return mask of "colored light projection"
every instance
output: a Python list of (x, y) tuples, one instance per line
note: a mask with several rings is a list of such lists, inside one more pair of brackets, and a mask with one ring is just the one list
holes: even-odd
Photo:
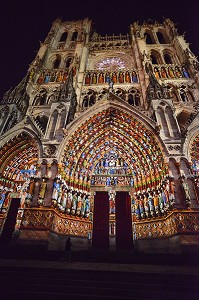
[[(128, 164), (117, 154), (115, 150), (110, 150), (109, 152), (104, 154), (104, 156), (96, 165), (94, 169), (93, 174), (91, 181), (91, 185), (96, 186), (117, 186), (115, 185), (122, 186), (134, 186), (134, 179), (132, 175), (132, 171)], [(105, 143), (108, 145), (108, 142)]]
[(111, 57), (113, 58), (109, 57), (111, 58), (105, 58), (99, 61), (96, 66), (98, 68), (96, 69), (103, 70), (110, 70), (112, 71), (120, 69), (125, 69), (126, 67), (126, 62), (122, 61), (119, 57)]
[(10, 182), (14, 183), (15, 182), (22, 182), (27, 180), (30, 176), (35, 174), (36, 165), (37, 161), (38, 153), (38, 147), (36, 144), (35, 140), (31, 139), (27, 134), (23, 133), (6, 143), (0, 150), (0, 156), (3, 162), (3, 163), (0, 167), (0, 171), (2, 175), (1, 181)]
[[(158, 185), (167, 173), (167, 169), (164, 163), (162, 151), (154, 135), (140, 122), (129, 114), (114, 108), (110, 108), (95, 115), (83, 124), (78, 129), (70, 139), (65, 148), (62, 160), (62, 168), (61, 172), (68, 185), (77, 188), (85, 190), (90, 190), (91, 185), (96, 185), (119, 184), (120, 179), (122, 178), (123, 185), (132, 186), (137, 190), (143, 190)], [(111, 153), (113, 157), (114, 167), (111, 171), (110, 160)], [(101, 172), (105, 174), (98, 173), (100, 166)], [(111, 176), (113, 179), (106, 179)], [(129, 179), (125, 183), (125, 178)], [(108, 162), (109, 166), (105, 167)], [(96, 182), (96, 176), (98, 181)]]
[(197, 134), (194, 138), (191, 145), (191, 151), (190, 151), (192, 163), (192, 167), (195, 175), (199, 175), (199, 134)]

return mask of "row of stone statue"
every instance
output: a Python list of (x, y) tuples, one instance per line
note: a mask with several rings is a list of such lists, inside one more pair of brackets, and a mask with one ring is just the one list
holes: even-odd
[(154, 67), (153, 71), (156, 78), (157, 79), (167, 79), (190, 78), (190, 76), (188, 72), (185, 67), (177, 67), (179, 66), (174, 67), (168, 66), (170, 67), (165, 67), (161, 66), (163, 67)]
[(91, 179), (91, 185), (94, 186), (117, 186), (115, 185), (122, 186), (129, 186), (133, 187), (134, 185), (134, 181), (133, 177), (129, 176), (93, 176)]
[(132, 211), (136, 216), (138, 220), (149, 218), (153, 218), (158, 217), (165, 215), (166, 215), (167, 211), (172, 209), (173, 208), (174, 208), (175, 201), (174, 192), (169, 190), (169, 186), (167, 184), (166, 186), (162, 185), (162, 186), (156, 189), (145, 191), (135, 193), (133, 198), (132, 199)]
[[(57, 208), (63, 213), (79, 216), (84, 218), (88, 218), (90, 214), (90, 196), (87, 192), (74, 190), (75, 189), (71, 188), (64, 184), (63, 180), (56, 179), (53, 184), (52, 201), (52, 205)], [(21, 200), (20, 203), (20, 207), (23, 208), (31, 206), (32, 201), (34, 192), (35, 184), (34, 180), (28, 180), (23, 184), (18, 184), (11, 190), (4, 186), (0, 186), (0, 213), (4, 207), (8, 205), (10, 191), (19, 192)], [(46, 180), (43, 180), (40, 185), (39, 196), (37, 201), (39, 206), (44, 206), (44, 201), (47, 185)]]
[(53, 189), (52, 202), (55, 207), (56, 207), (63, 213), (74, 215), (81, 217), (88, 218), (90, 213), (90, 196), (86, 193), (70, 189), (65, 186), (60, 190), (58, 195), (55, 195), (58, 193), (54, 190)]
[[(55, 178), (54, 183), (53, 181), (52, 200), (52, 205), (57, 208), (63, 213), (80, 216), (83, 217), (88, 217), (90, 212), (90, 197), (88, 193), (86, 192), (74, 190), (74, 189), (67, 186), (65, 182), (65, 181), (60, 178)], [(38, 200), (38, 204), (42, 206), (44, 202), (45, 195), (47, 186), (47, 183), (45, 179), (44, 179), (40, 187), (39, 195)], [(29, 195), (31, 199), (31, 194), (29, 194)], [(26, 202), (27, 204), (27, 200), (26, 198)]]
[(130, 168), (126, 167), (114, 167), (112, 168), (98, 167), (96, 168), (95, 169), (94, 174), (108, 175), (112, 175), (115, 174), (113, 175), (119, 174), (117, 175), (131, 174), (132, 172)]
[(9, 200), (8, 198), (9, 192), (7, 187), (1, 186), (0, 187), (0, 211), (1, 213), (4, 206), (5, 208), (8, 204), (8, 200)]
[(87, 72), (85, 76), (85, 85), (98, 84), (103, 84), (113, 82), (114, 84), (123, 83), (137, 83), (138, 81), (137, 73), (134, 71), (122, 71), (116, 72), (118, 71), (112, 72), (101, 72), (89, 71), (91, 72)]
[[(37, 81), (38, 84), (47, 84), (53, 82), (59, 82), (57, 83), (65, 82), (67, 79), (69, 74), (69, 70), (62, 70), (55, 69), (51, 70), (46, 70), (42, 72), (41, 73), (38, 78)], [(74, 66), (72, 69), (73, 76), (77, 75), (76, 74), (76, 69)]]

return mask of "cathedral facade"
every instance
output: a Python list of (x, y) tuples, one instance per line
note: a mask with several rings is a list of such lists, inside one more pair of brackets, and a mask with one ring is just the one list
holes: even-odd
[(77, 249), (128, 250), (176, 253), (196, 249), (199, 245), (199, 114), (199, 64), (197, 58), (191, 51), (183, 35), (178, 34), (175, 24), (169, 19), (164, 19), (162, 24), (151, 20), (140, 24), (136, 22), (131, 25), (129, 33), (125, 35), (102, 36), (92, 30), (92, 22), (88, 19), (66, 22), (59, 19), (53, 23), (48, 35), (30, 66), (25, 77), (15, 88), (8, 91), (0, 102), (0, 225), (1, 243), (8, 243), (12, 237), (17, 237), (17, 243), (45, 244), (49, 249), (61, 249), (66, 237), (70, 236)]

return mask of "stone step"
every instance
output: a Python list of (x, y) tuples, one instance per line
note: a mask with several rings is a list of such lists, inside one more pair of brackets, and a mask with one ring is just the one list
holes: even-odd
[(174, 299), (198, 299), (199, 292), (198, 285), (199, 276), (188, 276), (179, 274), (175, 275), (174, 274), (130, 273), (95, 271), (69, 270), (51, 269), (15, 267), (0, 268), (1, 291), (2, 299), (16, 299), (12, 297), (27, 299), (45, 299), (48, 297), (57, 299), (61, 299), (65, 296), (70, 297), (69, 299), (163, 299), (167, 300)]

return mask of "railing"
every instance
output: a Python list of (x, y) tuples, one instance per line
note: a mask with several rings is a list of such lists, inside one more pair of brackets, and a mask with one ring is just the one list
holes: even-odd
[(66, 46), (67, 50), (69, 48), (70, 49), (74, 49), (77, 43), (77, 41), (70, 41), (70, 42), (66, 44), (66, 40), (65, 42), (59, 42), (56, 48), (56, 50), (63, 50)]
[(107, 36), (109, 35), (103, 36), (96, 36), (95, 38), (95, 35), (92, 39), (92, 42), (104, 42), (115, 41), (124, 40), (122, 41), (127, 40), (129, 40), (129, 36), (128, 34), (126, 35), (114, 35), (114, 34), (111, 36)]

